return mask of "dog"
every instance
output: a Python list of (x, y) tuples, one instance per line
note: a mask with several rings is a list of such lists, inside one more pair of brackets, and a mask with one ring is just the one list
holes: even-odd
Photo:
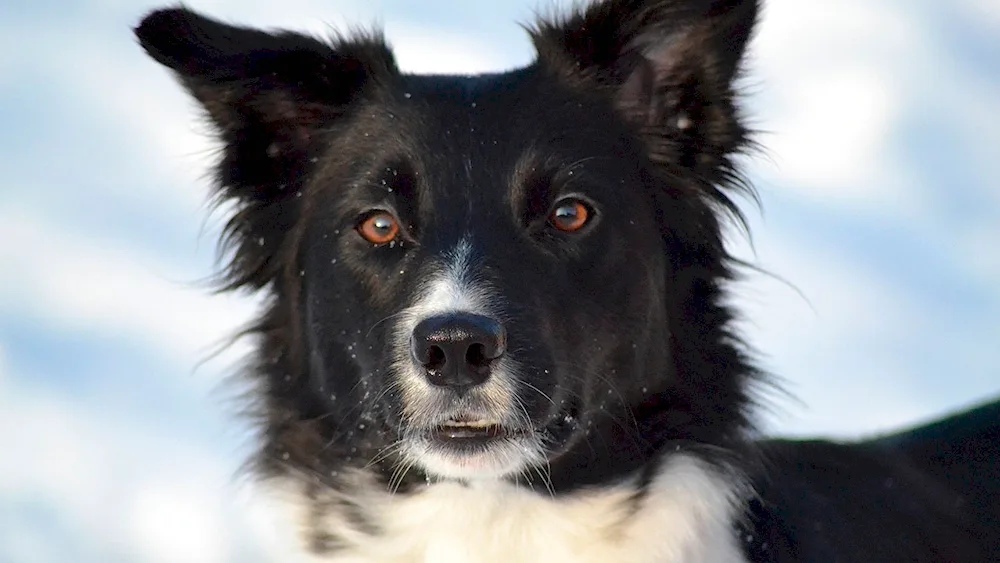
[(742, 267), (723, 245), (722, 228), (741, 217), (736, 198), (754, 193), (735, 161), (754, 148), (736, 86), (759, 13), (758, 0), (601, 0), (538, 22), (528, 30), (538, 55), (533, 64), (507, 72), (469, 76), (426, 76), (401, 73), (380, 33), (361, 31), (322, 40), (294, 32), (238, 27), (177, 7), (150, 12), (134, 31), (144, 51), (171, 70), (202, 107), (223, 149), (215, 174), (216, 196), (233, 210), (223, 236), (222, 289), (265, 295), (261, 316), (247, 330), (257, 349), (246, 370), (262, 435), (252, 470), (293, 512), (309, 560), (358, 563), (557, 562), (702, 563), (787, 562), (1000, 562), (1000, 402), (884, 438), (848, 443), (764, 439), (755, 429), (755, 410), (771, 381), (735, 329), (727, 292)]

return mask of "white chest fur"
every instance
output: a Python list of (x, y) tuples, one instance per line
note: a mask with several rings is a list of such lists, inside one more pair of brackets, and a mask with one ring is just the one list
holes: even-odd
[[(319, 563), (537, 563), (547, 562), (586, 563), (743, 563), (732, 524), (738, 516), (736, 505), (742, 487), (693, 458), (680, 455), (672, 460), (649, 486), (646, 496), (638, 503), (632, 501), (635, 489), (624, 485), (583, 491), (572, 495), (554, 498), (498, 482), (482, 483), (466, 486), (448, 483), (435, 484), (418, 493), (395, 496), (358, 489), (348, 494), (363, 507), (366, 516), (384, 532), (374, 537), (348, 529), (346, 515), (331, 511), (320, 519), (321, 525), (345, 539), (346, 547), (326, 555), (311, 555), (303, 560)], [(292, 504), (302, 518), (308, 511), (300, 499)]]

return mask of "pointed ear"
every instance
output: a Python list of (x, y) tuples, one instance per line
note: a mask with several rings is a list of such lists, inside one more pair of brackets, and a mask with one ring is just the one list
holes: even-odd
[(533, 38), (542, 65), (551, 68), (564, 77), (608, 90), (620, 113), (641, 130), (648, 142), (651, 155), (657, 160), (675, 162), (707, 172), (726, 165), (725, 157), (745, 144), (745, 130), (740, 126), (733, 102), (733, 83), (738, 74), (741, 60), (757, 18), (759, 0), (603, 0), (558, 22), (542, 22), (534, 29)]
[(217, 201), (237, 204), (224, 230), (221, 248), (232, 250), (220, 280), (223, 289), (264, 287), (290, 266), (294, 236), (290, 234), (300, 212), (300, 191), (332, 125), (356, 106), (356, 102), (375, 86), (398, 74), (391, 52), (379, 36), (357, 36), (330, 44), (292, 32), (270, 32), (228, 25), (180, 8), (151, 12), (134, 31), (141, 45), (152, 58), (173, 70), (190, 93), (203, 106), (224, 147), (217, 169)]
[(134, 31), (141, 45), (151, 57), (174, 71), (191, 94), (200, 102), (226, 146), (226, 157), (220, 168), (222, 186), (250, 184), (258, 196), (284, 183), (286, 188), (293, 179), (281, 177), (306, 160), (318, 134), (349, 107), (351, 103), (375, 82), (385, 79), (396, 72), (392, 54), (379, 37), (361, 37), (331, 45), (310, 37), (290, 32), (269, 32), (224, 24), (182, 8), (156, 11), (148, 15)]

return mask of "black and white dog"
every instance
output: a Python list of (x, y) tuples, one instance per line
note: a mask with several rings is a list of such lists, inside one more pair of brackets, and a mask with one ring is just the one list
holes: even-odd
[(259, 349), (248, 370), (259, 405), (262, 443), (254, 465), (260, 478), (284, 492), (298, 516), (306, 549), (319, 561), (368, 563), (563, 562), (640, 563), (834, 562), (1000, 562), (1000, 403), (908, 432), (861, 443), (765, 441), (754, 434), (755, 391), (768, 382), (733, 329), (726, 288), (739, 264), (727, 254), (721, 232), (726, 220), (740, 218), (733, 196), (751, 192), (732, 159), (751, 146), (733, 85), (758, 16), (758, 0), (605, 0), (531, 28), (537, 61), (511, 72), (472, 76), (418, 76), (401, 73), (380, 35), (359, 33), (326, 41), (299, 34), (234, 27), (179, 8), (153, 12), (135, 30), (145, 51), (172, 70), (204, 108), (225, 148), (217, 171), (218, 199), (236, 206), (225, 234), (224, 289), (260, 291), (270, 299), (249, 332)]

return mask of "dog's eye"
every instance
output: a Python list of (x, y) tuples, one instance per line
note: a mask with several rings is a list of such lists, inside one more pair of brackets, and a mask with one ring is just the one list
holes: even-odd
[(569, 233), (578, 231), (584, 227), (589, 221), (592, 213), (586, 204), (578, 200), (573, 199), (560, 202), (552, 211), (549, 216), (549, 222), (555, 228), (561, 231)]
[(370, 215), (361, 222), (357, 227), (357, 231), (366, 241), (377, 245), (386, 244), (394, 240), (397, 236), (399, 232), (399, 224), (395, 217), (387, 212), (379, 211)]

